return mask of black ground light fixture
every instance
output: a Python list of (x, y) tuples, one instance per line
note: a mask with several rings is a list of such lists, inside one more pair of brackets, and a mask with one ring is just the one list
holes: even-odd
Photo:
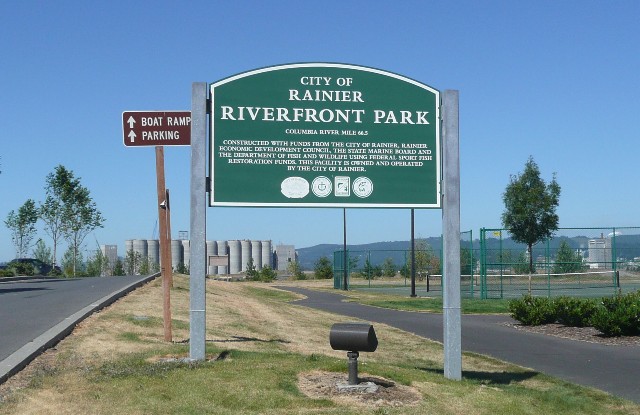
[(359, 352), (372, 352), (377, 349), (378, 341), (373, 327), (370, 323), (349, 322), (345, 323), (337, 323), (332, 326), (330, 332), (330, 344), (333, 349), (347, 351), (348, 361), (348, 385), (358, 385), (358, 372), (357, 359), (359, 356)]

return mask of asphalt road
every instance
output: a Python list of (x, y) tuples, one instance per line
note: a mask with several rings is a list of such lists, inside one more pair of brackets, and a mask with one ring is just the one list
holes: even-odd
[[(522, 366), (575, 383), (593, 387), (630, 400), (640, 403), (640, 383), (638, 379), (640, 372), (640, 346), (611, 346), (572, 340), (521, 331), (508, 327), (504, 323), (515, 322), (507, 316), (489, 315), (462, 315), (462, 350), (490, 356)], [(300, 288), (280, 287), (307, 296), (304, 300), (297, 301), (296, 304), (373, 322), (380, 322), (431, 339), (442, 342), (443, 334), (443, 319), (441, 314), (407, 312), (367, 306), (345, 301), (341, 294), (315, 291)], [(473, 375), (463, 369), (463, 377)]]
[[(59, 335), (87, 315), (115, 300), (134, 287), (152, 277), (138, 276), (125, 276), (121, 277), (104, 277), (73, 279), (33, 279), (10, 282), (0, 282), (0, 362), (10, 366), (21, 365), (33, 357), (34, 350), (30, 350), (22, 356), (16, 356), (22, 349), (38, 340), (35, 351), (42, 352), (40, 342), (50, 344)], [(13, 372), (13, 368), (0, 367), (0, 375), (6, 375), (5, 370)], [(42, 339), (44, 334), (52, 339)]]

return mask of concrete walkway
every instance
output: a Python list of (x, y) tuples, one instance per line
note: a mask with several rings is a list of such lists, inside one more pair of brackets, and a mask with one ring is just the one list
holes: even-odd
[[(507, 316), (489, 315), (462, 315), (462, 350), (490, 356), (522, 366), (575, 383), (596, 388), (621, 397), (640, 403), (640, 346), (612, 346), (572, 340), (517, 330), (504, 324), (515, 322)], [(307, 299), (296, 301), (296, 304), (368, 321), (383, 323), (423, 337), (442, 342), (443, 332), (442, 314), (407, 312), (373, 307), (345, 301), (345, 297), (338, 293), (317, 291), (294, 287), (285, 287), (280, 288), (304, 295)]]

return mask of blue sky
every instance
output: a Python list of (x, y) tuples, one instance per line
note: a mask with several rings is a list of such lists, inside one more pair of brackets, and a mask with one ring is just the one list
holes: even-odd
[[(0, 2), (0, 125), (0, 220), (31, 198), (42, 202), (46, 175), (61, 163), (82, 179), (106, 219), (105, 227), (86, 238), (87, 249), (94, 249), (96, 244), (117, 244), (121, 253), (126, 239), (153, 237), (157, 218), (154, 148), (125, 148), (122, 143), (121, 112), (133, 110), (190, 110), (191, 82), (210, 82), (259, 67), (298, 62), (338, 62), (374, 67), (408, 76), (438, 89), (460, 90), (461, 226), (463, 230), (500, 226), (502, 195), (510, 175), (520, 172), (529, 156), (533, 156), (547, 181), (555, 171), (562, 190), (559, 210), (560, 227), (639, 226), (640, 171), (638, 167), (640, 91), (640, 2), (635, 1), (322, 1), (220, 1)], [(301, 247), (342, 241), (342, 209), (317, 209), (208, 208), (207, 239), (268, 239)], [(409, 210), (351, 209), (347, 211), (349, 244), (409, 239)], [(189, 184), (190, 148), (166, 147), (166, 183), (172, 194), (172, 233), (189, 229)], [(437, 236), (442, 231), (441, 210), (416, 211), (416, 232), (421, 236)], [(0, 261), (13, 258), (15, 251), (3, 222), (0, 226)], [(49, 237), (40, 229), (39, 235), (50, 245)]]

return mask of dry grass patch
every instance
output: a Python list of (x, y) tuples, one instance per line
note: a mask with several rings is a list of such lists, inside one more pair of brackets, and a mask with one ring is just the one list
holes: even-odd
[[(585, 413), (640, 413), (638, 406), (578, 387), (568, 387), (563, 383), (499, 361), (472, 354), (463, 354), (463, 382), (448, 381), (442, 375), (443, 345), (381, 324), (375, 324), (380, 345), (375, 353), (362, 353), (359, 360), (362, 373), (393, 383), (400, 395), (358, 400), (358, 406), (352, 408), (352, 397), (336, 396), (332, 391), (333, 376), (346, 376), (346, 353), (332, 350), (329, 345), (329, 330), (333, 323), (345, 321), (345, 317), (303, 307), (289, 301), (297, 296), (268, 284), (207, 281), (207, 362), (192, 364), (179, 363), (188, 355), (189, 321), (189, 277), (176, 275), (172, 292), (173, 343), (163, 342), (161, 282), (156, 280), (137, 290), (108, 308), (86, 319), (71, 335), (0, 387), (0, 414), (112, 414), (115, 402), (120, 413), (151, 413), (320, 414), (505, 413), (521, 413), (524, 408), (534, 414), (569, 413), (563, 405), (570, 400), (570, 408)], [(330, 281), (299, 281), (292, 284), (328, 288)], [(312, 379), (323, 379), (324, 386), (313, 385)], [(316, 389), (316, 396), (306, 388)]]

